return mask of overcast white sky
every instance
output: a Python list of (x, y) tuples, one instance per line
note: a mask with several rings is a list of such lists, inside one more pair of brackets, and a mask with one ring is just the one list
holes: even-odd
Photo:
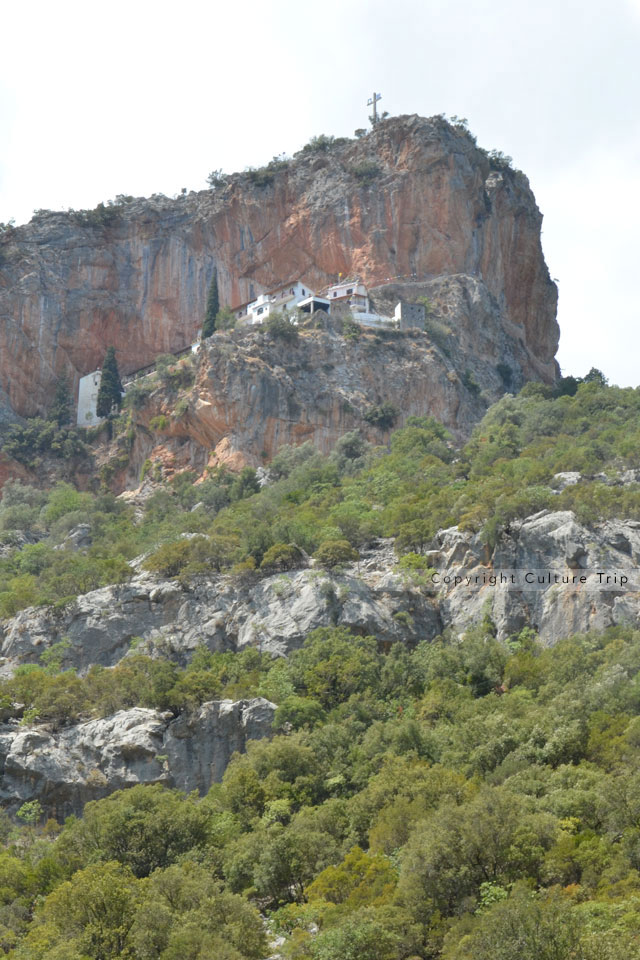
[(282, 152), (292, 153), (316, 134), (350, 135), (367, 121), (366, 100), (374, 89), (384, 94), (380, 106), (391, 113), (454, 114), (466, 117), (481, 146), (504, 150), (529, 177), (544, 217), (543, 244), (552, 277), (559, 279), (561, 342), (559, 357), (564, 372), (582, 375), (594, 364), (620, 385), (640, 385), (637, 235), (640, 218), (640, 0), (407, 0), (325, 0), (321, 3), (281, 0), (216, 3), (115, 0), (101, 5), (73, 0), (23, 0), (3, 5), (3, 48), (0, 60), (0, 221), (26, 222), (35, 208), (91, 207), (120, 193), (142, 195), (205, 188), (207, 172), (218, 167), (228, 172), (263, 163)]

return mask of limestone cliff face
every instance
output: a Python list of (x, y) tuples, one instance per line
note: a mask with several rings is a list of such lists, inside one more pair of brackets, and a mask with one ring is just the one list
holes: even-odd
[(377, 309), (390, 314), (398, 299), (412, 300), (426, 295), (433, 307), (433, 329), (398, 332), (361, 328), (343, 329), (342, 321), (319, 314), (301, 326), (295, 343), (277, 340), (261, 327), (219, 333), (204, 342), (199, 353), (195, 385), (179, 399), (159, 385), (143, 407), (132, 410), (137, 434), (126, 469), (117, 479), (115, 489), (136, 488), (146, 459), (161, 468), (164, 476), (185, 468), (202, 471), (207, 464), (223, 463), (235, 470), (244, 465), (259, 466), (268, 462), (282, 445), (311, 441), (321, 452), (328, 453), (342, 434), (357, 429), (376, 445), (388, 441), (388, 432), (369, 422), (373, 408), (388, 403), (396, 412), (393, 428), (403, 426), (409, 416), (434, 416), (459, 439), (466, 437), (487, 408), (507, 390), (518, 390), (532, 373), (532, 360), (520, 327), (511, 323), (479, 277), (448, 275), (427, 282), (393, 283), (370, 290)]
[(16, 719), (0, 726), (0, 802), (13, 811), (24, 802), (38, 798), (48, 815), (62, 820), (70, 814), (80, 815), (86, 802), (103, 797), (116, 790), (142, 784), (161, 784), (204, 794), (214, 782), (219, 782), (234, 751), (244, 752), (248, 740), (260, 739), (270, 734), (275, 705), (260, 697), (245, 701), (209, 701), (190, 714), (174, 718), (171, 713), (142, 708), (122, 710), (109, 717), (92, 720), (54, 732), (43, 725), (20, 727)]
[(496, 170), (465, 131), (436, 118), (427, 120), (414, 116), (388, 119), (362, 140), (339, 143), (326, 150), (304, 151), (262, 186), (247, 174), (233, 175), (220, 187), (171, 200), (159, 196), (114, 207), (107, 223), (87, 223), (73, 214), (44, 213), (4, 237), (0, 250), (0, 387), (17, 413), (28, 415), (47, 409), (54, 377), (65, 371), (75, 379), (100, 365), (107, 345), (115, 345), (121, 370), (126, 373), (150, 363), (158, 353), (173, 352), (190, 343), (202, 322), (209, 282), (216, 269), (223, 304), (236, 305), (277, 284), (302, 277), (316, 290), (342, 274), (359, 274), (372, 286), (393, 276), (416, 276), (420, 282), (441, 275), (466, 274), (480, 280), (523, 345), (523, 375), (554, 379), (557, 342), (556, 287), (550, 280), (540, 245), (541, 216), (525, 175), (509, 170)]
[[(640, 521), (604, 521), (589, 529), (580, 524), (572, 512), (547, 510), (513, 523), (490, 553), (480, 536), (454, 527), (439, 531), (426, 554), (436, 573), (433, 585), (415, 584), (398, 569), (393, 540), (380, 540), (361, 550), (360, 561), (336, 573), (301, 566), (284, 580), (280, 574), (241, 582), (229, 575), (196, 578), (187, 586), (140, 572), (128, 583), (94, 590), (63, 608), (27, 608), (0, 625), (0, 676), (9, 676), (22, 664), (39, 662), (44, 650), (66, 637), (63, 666), (85, 674), (93, 664), (114, 665), (130, 654), (132, 636), (138, 637), (135, 652), (166, 657), (184, 667), (203, 643), (212, 651), (238, 651), (253, 645), (274, 656), (286, 656), (301, 646), (312, 629), (339, 624), (361, 635), (374, 635), (383, 645), (401, 641), (411, 646), (438, 636), (446, 625), (459, 636), (489, 613), (502, 641), (529, 625), (535, 629), (546, 646), (574, 633), (637, 623), (640, 616)], [(519, 570), (517, 582), (491, 583), (490, 577)], [(603, 583), (598, 570), (617, 575), (616, 582)], [(552, 576), (539, 585), (535, 579), (541, 573)], [(528, 571), (534, 572), (531, 584), (524, 578)]]

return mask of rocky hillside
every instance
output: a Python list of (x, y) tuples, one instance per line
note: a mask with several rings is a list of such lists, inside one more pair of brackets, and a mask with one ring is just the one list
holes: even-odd
[[(62, 485), (49, 493), (14, 483), (7, 486), (0, 510), (0, 528), (5, 531), (0, 570), (0, 698), (5, 724), (0, 731), (1, 796), (11, 808), (37, 799), (59, 815), (128, 784), (161, 783), (205, 791), (222, 776), (234, 749), (243, 749), (246, 739), (285, 729), (293, 686), (282, 678), (315, 638), (320, 648), (338, 631), (345, 645), (368, 636), (380, 651), (425, 649), (443, 637), (455, 645), (480, 628), (505, 648), (535, 637), (540, 647), (554, 646), (567, 635), (626, 629), (640, 619), (640, 475), (636, 441), (640, 403), (636, 391), (608, 387), (596, 376), (570, 395), (552, 396), (551, 388), (529, 383), (518, 397), (506, 396), (491, 407), (467, 443), (457, 446), (434, 419), (417, 418), (390, 435), (389, 448), (371, 445), (356, 431), (345, 433), (329, 457), (316, 452), (312, 443), (282, 448), (262, 473), (262, 489), (250, 467), (237, 474), (215, 469), (204, 480), (195, 472), (174, 472), (169, 482), (147, 478), (138, 491), (93, 496)], [(260, 377), (274, 376), (276, 344), (262, 344), (253, 361)], [(351, 346), (330, 330), (303, 330), (298, 335), (317, 337), (339, 353)], [(246, 370), (259, 333), (236, 345)], [(367, 346), (358, 342), (352, 352), (351, 376)], [(254, 712), (260, 721), (251, 735), (244, 730)], [(317, 373), (303, 370), (310, 393)], [(410, 336), (397, 350), (418, 349)]]
[[(170, 363), (138, 390), (138, 403), (116, 422), (113, 445), (130, 467), (147, 430), (152, 457), (141, 486), (116, 496), (107, 489), (109, 460), (95, 494), (60, 482), (51, 489), (8, 481), (0, 503), (0, 858), (4, 871), (1, 937), (11, 960), (216, 958), (325, 960), (356, 955), (375, 960), (495, 960), (539, 960), (626, 960), (640, 949), (637, 870), (640, 718), (640, 393), (608, 386), (599, 371), (550, 386), (534, 382), (492, 404), (467, 440), (455, 440), (435, 418), (416, 417), (383, 437), (346, 429), (329, 455), (318, 453), (323, 429), (336, 431), (328, 409), (307, 442), (281, 447), (264, 469), (179, 471), (180, 421), (194, 419), (224, 392), (245, 418), (221, 422), (230, 448), (259, 442), (241, 378), (274, 423), (286, 423), (284, 402), (304, 389), (317, 401), (325, 372), (302, 367), (306, 340), (352, 398), (367, 375), (366, 353), (382, 346), (313, 320), (288, 344), (266, 331), (215, 336), (194, 367)], [(389, 380), (421, 363), (443, 371), (460, 348), (446, 337), (433, 349), (413, 334), (393, 337), (374, 373)]]
[[(639, 957), (640, 668), (640, 391), (611, 386), (596, 368), (583, 378), (557, 377), (555, 295), (540, 249), (540, 215), (524, 176), (480, 149), (461, 123), (407, 117), (387, 120), (355, 142), (316, 138), (292, 160), (277, 159), (260, 171), (212, 178), (213, 189), (173, 199), (130, 200), (80, 213), (39, 213), (28, 226), (5, 232), (0, 247), (0, 419), (5, 421), (0, 481), (0, 947), (10, 960), (219, 960), (470, 960), (627, 960)], [(388, 316), (399, 299), (426, 302), (426, 330), (365, 329), (338, 312), (217, 331), (194, 354), (159, 357), (155, 370), (130, 384), (121, 413), (90, 430), (71, 429), (63, 381), (47, 419), (18, 417), (48, 411), (55, 377), (93, 369), (114, 343), (123, 373), (188, 344), (199, 326), (214, 270), (225, 304), (237, 304), (279, 281), (303, 277), (315, 288), (348, 272), (366, 279), (375, 310)]]
[[(252, 582), (225, 575), (197, 579), (185, 585), (140, 571), (130, 582), (89, 592), (62, 610), (28, 608), (2, 625), (0, 674), (10, 676), (20, 664), (38, 663), (47, 648), (67, 640), (61, 666), (86, 673), (92, 665), (114, 666), (134, 652), (167, 658), (184, 667), (203, 643), (214, 652), (233, 651), (254, 647), (275, 657), (286, 656), (301, 647), (306, 636), (319, 627), (344, 626), (356, 634), (376, 636), (382, 644), (436, 639), (447, 628), (458, 637), (488, 614), (494, 622), (498, 639), (504, 642), (527, 625), (535, 630), (542, 644), (551, 645), (562, 636), (637, 622), (640, 617), (640, 521), (607, 521), (590, 530), (576, 520), (574, 512), (545, 510), (516, 522), (491, 552), (480, 537), (454, 528), (439, 531), (426, 555), (433, 572), (424, 580), (412, 577), (399, 565), (392, 541), (381, 541), (361, 551), (360, 559), (335, 573), (312, 563)], [(513, 571), (521, 572), (517, 583), (499, 581)], [(608, 584), (597, 573), (618, 576)], [(563, 583), (567, 575), (577, 582)], [(544, 572), (545, 583), (536, 582)]]
[[(460, 438), (467, 436), (490, 402), (497, 400), (507, 389), (518, 390), (531, 373), (530, 357), (518, 327), (510, 324), (481, 279), (459, 274), (423, 283), (404, 283), (374, 288), (371, 295), (380, 310), (392, 312), (397, 300), (426, 297), (433, 307), (427, 331), (388, 332), (361, 327), (319, 314), (300, 328), (298, 335), (285, 341), (255, 327), (218, 333), (203, 343), (197, 361), (193, 361), (193, 383), (180, 391), (167, 389), (166, 379), (147, 377), (127, 403), (135, 438), (116, 479), (116, 489), (136, 488), (147, 460), (165, 477), (180, 469), (202, 470), (220, 463), (233, 468), (267, 465), (281, 446), (309, 441), (320, 451), (328, 454), (342, 435), (357, 429), (373, 443), (387, 442), (390, 427), (400, 427), (412, 416), (432, 415)], [(115, 463), (122, 454), (116, 447), (111, 454)]]
[[(462, 533), (456, 527), (439, 532), (426, 556), (433, 570), (426, 578), (410, 576), (400, 567), (390, 540), (363, 550), (360, 560), (338, 572), (311, 567), (243, 583), (233, 577), (201, 578), (184, 585), (142, 573), (126, 585), (104, 588), (85, 595), (61, 611), (29, 608), (3, 624), (0, 671), (8, 678), (23, 664), (38, 664), (55, 645), (63, 651), (59, 667), (86, 675), (92, 667), (126, 665), (132, 655), (170, 661), (184, 669), (203, 646), (215, 653), (256, 649), (268, 657), (285, 657), (301, 647), (306, 637), (319, 628), (344, 627), (354, 635), (374, 636), (384, 649), (398, 642), (412, 649), (422, 641), (433, 641), (444, 632), (459, 639), (487, 616), (495, 626), (497, 639), (504, 642), (529, 627), (544, 645), (554, 645), (560, 637), (638, 623), (640, 616), (640, 522), (609, 521), (587, 530), (570, 511), (543, 511), (516, 524), (490, 554), (480, 537)], [(0, 724), (0, 800), (14, 810), (22, 802), (38, 799), (54, 817), (80, 812), (86, 802), (127, 786), (156, 783), (204, 792), (221, 780), (234, 750), (244, 751), (247, 740), (269, 735), (276, 705), (260, 698), (238, 703), (211, 701), (177, 717), (170, 711), (133, 708), (76, 725), (18, 726), (22, 708), (5, 710), (5, 725)], [(514, 570), (519, 582), (508, 582)]]
[(515, 346), (520, 376), (552, 381), (556, 374), (554, 359), (558, 341), (555, 286), (550, 280), (540, 246), (541, 216), (525, 176), (488, 157), (462, 126), (411, 116), (386, 120), (359, 141), (334, 141), (319, 137), (288, 162), (278, 161), (263, 170), (223, 177), (214, 188), (171, 200), (157, 195), (147, 200), (122, 198), (114, 205), (80, 213), (38, 212), (29, 224), (6, 232), (0, 246), (0, 395), (6, 411), (28, 416), (49, 409), (56, 375), (67, 374), (74, 381), (101, 364), (107, 345), (114, 345), (123, 373), (143, 367), (160, 354), (178, 350), (191, 342), (202, 322), (209, 282), (216, 271), (223, 305), (237, 305), (278, 283), (303, 277), (317, 290), (342, 274), (359, 274), (371, 287), (391, 277), (415, 277), (421, 282), (444, 276), (460, 275), (472, 278), (461, 292), (468, 325), (473, 323), (474, 301), (490, 303), (489, 337), (494, 340), (501, 329)]

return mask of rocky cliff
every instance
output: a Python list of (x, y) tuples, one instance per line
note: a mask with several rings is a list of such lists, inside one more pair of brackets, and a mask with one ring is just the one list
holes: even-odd
[(232, 175), (215, 188), (171, 199), (128, 200), (89, 214), (39, 212), (29, 224), (6, 233), (0, 247), (0, 394), (18, 414), (31, 415), (49, 407), (54, 377), (65, 372), (75, 379), (100, 365), (107, 345), (114, 344), (124, 373), (149, 364), (159, 353), (176, 351), (192, 341), (202, 321), (208, 286), (215, 270), (223, 304), (237, 305), (273, 285), (302, 277), (317, 290), (342, 274), (359, 274), (371, 287), (391, 277), (412, 276), (421, 281), (444, 275), (465, 274), (483, 285), (506, 329), (519, 343), (523, 377), (554, 379), (558, 330), (555, 318), (556, 288), (550, 280), (540, 246), (541, 216), (525, 176), (489, 159), (462, 127), (414, 116), (386, 120), (362, 140), (310, 145), (292, 160), (261, 172)]
[[(290, 161), (221, 179), (212, 189), (175, 198), (127, 199), (92, 212), (38, 213), (29, 225), (8, 231), (0, 242), (0, 421), (47, 411), (57, 375), (77, 378), (99, 366), (108, 345), (114, 345), (124, 375), (191, 343), (201, 325), (211, 278), (216, 273), (222, 304), (237, 305), (282, 282), (303, 278), (316, 291), (343, 275), (360, 275), (370, 288), (374, 309), (388, 316), (399, 299), (431, 301), (426, 330), (366, 330), (337, 316), (315, 315), (284, 339), (264, 328), (216, 332), (179, 371), (143, 380), (114, 441), (97, 446), (73, 480), (87, 487), (100, 469), (103, 482), (137, 500), (141, 475), (150, 468), (154, 482), (189, 467), (203, 476), (207, 465), (265, 466), (283, 444), (311, 443), (327, 454), (348, 431), (358, 430), (376, 445), (413, 415), (435, 417), (462, 440), (492, 401), (532, 379), (555, 381), (556, 293), (539, 246), (541, 217), (525, 176), (478, 148), (462, 126), (407, 116), (386, 121), (359, 141), (316, 141)], [(61, 605), (26, 609), (0, 626), (1, 674), (39, 662), (45, 650), (64, 639), (64, 667), (85, 674), (94, 663), (110, 668), (135, 651), (185, 664), (203, 643), (212, 651), (237, 651), (250, 646), (281, 657), (300, 647), (313, 628), (339, 624), (384, 645), (434, 639), (448, 627), (459, 634), (483, 615), (488, 600), (501, 638), (532, 622), (546, 643), (562, 632), (619, 622), (638, 613), (638, 592), (604, 593), (586, 589), (553, 601), (553, 592), (462, 591), (417, 582), (398, 568), (392, 541), (380, 541), (363, 550), (359, 562), (333, 574), (305, 564), (285, 577), (196, 576), (187, 586), (139, 572), (126, 584), (102, 588)], [(37, 721), (19, 725), (20, 707), (9, 703), (0, 730), (0, 803), (12, 809), (36, 797), (57, 817), (80, 811), (85, 801), (136, 783), (157, 783), (204, 791), (221, 776), (232, 752), (269, 733), (274, 704), (256, 701), (212, 701), (177, 717), (140, 707), (54, 730)], [(636, 537), (610, 524), (595, 536), (566, 515), (551, 513), (514, 526), (490, 557), (477, 536), (446, 529), (432, 545), (431, 562), (440, 574), (489, 572), (499, 565), (565, 563), (565, 556), (635, 566), (640, 548)], [(0, 464), (0, 481), (13, 475), (41, 485), (59, 476), (40, 464), (37, 475), (5, 457)], [(88, 550), (82, 523), (58, 546)]]
[(233, 752), (244, 750), (247, 740), (258, 739), (269, 734), (275, 706), (261, 697), (246, 701), (214, 701), (202, 704), (192, 715), (173, 718), (172, 714), (144, 708), (122, 710), (110, 717), (90, 721), (55, 733), (44, 727), (21, 728), (14, 723), (0, 725), (0, 801), (11, 810), (23, 802), (38, 798), (52, 816), (62, 819), (72, 813), (80, 814), (85, 803), (129, 786), (158, 783), (188, 791), (197, 790), (204, 794), (212, 784), (220, 781)]
[(429, 298), (434, 313), (428, 330), (384, 331), (352, 326), (346, 333), (341, 322), (320, 314), (302, 326), (295, 342), (282, 342), (259, 327), (220, 333), (204, 342), (199, 354), (195, 384), (178, 405), (175, 393), (167, 392), (159, 382), (144, 405), (131, 411), (137, 434), (120, 487), (137, 487), (145, 459), (161, 465), (165, 474), (188, 467), (200, 471), (209, 463), (222, 462), (232, 467), (266, 464), (282, 445), (310, 441), (324, 454), (331, 451), (342, 434), (356, 429), (377, 445), (387, 439), (387, 432), (368, 420), (374, 407), (389, 403), (395, 412), (392, 426), (401, 427), (410, 416), (433, 416), (451, 430), (457, 439), (467, 436), (488, 405), (498, 399), (507, 388), (517, 391), (531, 374), (531, 359), (518, 327), (510, 323), (484, 283), (477, 277), (454, 275), (423, 282), (403, 283), (373, 288), (372, 295), (379, 309), (392, 312), (397, 299)]
[[(480, 536), (453, 527), (439, 532), (426, 554), (435, 572), (433, 581), (418, 584), (399, 569), (392, 540), (384, 540), (362, 551), (361, 559), (337, 574), (307, 566), (289, 574), (244, 581), (225, 575), (197, 578), (188, 587), (141, 572), (126, 584), (106, 587), (84, 595), (62, 609), (30, 607), (3, 623), (0, 644), (0, 672), (6, 676), (22, 663), (37, 663), (45, 649), (64, 638), (70, 640), (62, 666), (84, 672), (94, 663), (112, 667), (130, 652), (132, 638), (136, 636), (135, 652), (166, 657), (183, 666), (203, 642), (212, 651), (239, 650), (252, 645), (275, 656), (284, 656), (301, 646), (306, 636), (319, 626), (342, 625), (361, 635), (375, 635), (383, 645), (402, 640), (410, 645), (437, 637), (448, 626), (458, 636), (489, 612), (503, 641), (529, 624), (547, 645), (566, 635), (637, 621), (640, 616), (640, 522), (612, 520), (588, 528), (578, 523), (572, 511), (545, 511), (514, 523), (489, 553)], [(489, 577), (517, 570), (521, 575), (516, 583), (492, 583)], [(599, 582), (598, 572), (627, 577), (626, 581)], [(537, 575), (544, 573), (552, 581), (538, 584)], [(530, 585), (523, 578), (530, 570), (536, 577)], [(562, 577), (576, 577), (576, 582), (562, 583)]]

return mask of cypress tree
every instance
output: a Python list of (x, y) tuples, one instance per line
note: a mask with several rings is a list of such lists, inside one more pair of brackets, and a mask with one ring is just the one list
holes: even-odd
[(121, 406), (123, 390), (118, 370), (114, 347), (108, 347), (102, 367), (100, 384), (97, 397), (96, 412), (99, 417), (110, 417), (114, 409), (119, 410)]
[(217, 280), (217, 273), (214, 273), (208, 293), (205, 317), (202, 329), (202, 339), (210, 337), (216, 329), (216, 320), (220, 307)]
[(69, 425), (71, 421), (71, 401), (70, 386), (68, 378), (63, 375), (57, 379), (54, 400), (50, 415), (50, 419), (56, 422), (59, 428)]

